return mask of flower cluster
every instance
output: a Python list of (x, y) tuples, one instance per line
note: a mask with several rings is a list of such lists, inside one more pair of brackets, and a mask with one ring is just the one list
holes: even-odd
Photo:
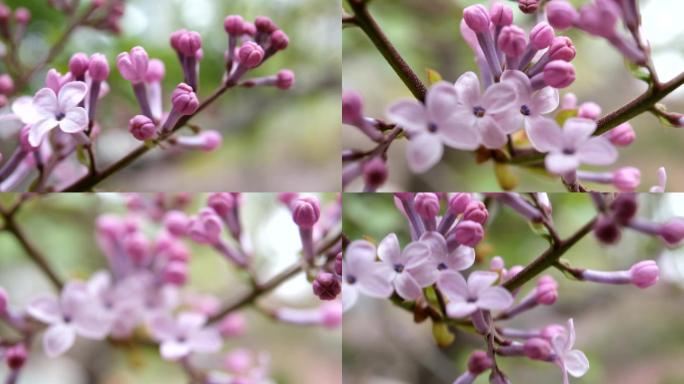
[[(388, 107), (385, 120), (365, 116), (361, 94), (346, 90), (343, 95), (343, 123), (355, 127), (377, 144), (373, 150), (345, 150), (342, 154), (344, 165), (342, 183), (344, 187), (362, 175), (366, 191), (375, 191), (388, 179), (387, 150), (397, 138), (407, 137), (406, 154), (408, 168), (415, 173), (422, 173), (431, 169), (441, 161), (446, 147), (460, 150), (475, 151), (479, 162), (492, 159), (499, 165), (513, 164), (544, 165), (548, 174), (560, 177), (569, 190), (584, 190), (581, 181), (612, 185), (619, 191), (634, 191), (640, 184), (640, 170), (634, 167), (626, 167), (607, 172), (591, 172), (580, 170), (581, 165), (610, 166), (618, 159), (617, 147), (628, 147), (637, 137), (628, 121), (608, 126), (601, 119), (601, 108), (597, 103), (589, 101), (579, 104), (572, 93), (564, 94), (562, 104), (558, 90), (570, 86), (577, 77), (572, 62), (577, 53), (572, 38), (556, 33), (573, 25), (601, 34), (631, 54), (627, 55), (640, 65), (644, 65), (645, 54), (615, 31), (615, 20), (620, 13), (628, 26), (637, 14), (635, 1), (595, 1), (576, 12), (565, 0), (555, 0), (540, 8), (538, 1), (520, 2), (520, 8), (527, 12), (547, 9), (548, 21), (543, 17), (527, 31), (514, 23), (513, 10), (502, 2), (494, 2), (490, 9), (478, 3), (465, 8), (460, 26), (461, 36), (472, 50), (479, 73), (465, 72), (453, 84), (442, 80), (438, 72), (430, 71), (431, 84), (421, 100), (411, 99), (397, 101)], [(518, 183), (496, 174), (503, 189), (512, 189)], [(665, 111), (655, 111), (660, 115), (679, 122), (679, 117)], [(604, 12), (611, 17), (604, 21)]]
[[(54, 68), (47, 72), (44, 85), (33, 97), (21, 96), (11, 103), (11, 112), (2, 116), (2, 120), (8, 125), (16, 126), (17, 148), (0, 169), (0, 191), (23, 189), (30, 175), (38, 174), (29, 188), (36, 191), (83, 189), (79, 182), (96, 183), (144, 153), (148, 149), (164, 143), (163, 148), (210, 151), (220, 147), (223, 135), (218, 131), (193, 129), (193, 135), (175, 136), (176, 131), (185, 126), (190, 119), (230, 88), (241, 87), (271, 86), (286, 90), (294, 85), (293, 71), (283, 70), (271, 76), (247, 78), (248, 73), (288, 46), (289, 38), (269, 17), (259, 17), (252, 23), (235, 14), (225, 18), (224, 26), (228, 39), (227, 49), (224, 54), (226, 70), (220, 86), (209, 99), (201, 104), (198, 95), (200, 64), (204, 54), (202, 37), (197, 32), (181, 29), (171, 34), (170, 43), (177, 55), (184, 78), (170, 94), (170, 109), (165, 109), (162, 85), (165, 75), (165, 64), (161, 60), (151, 59), (143, 47), (137, 46), (116, 56), (116, 66), (122, 78), (130, 83), (141, 113), (129, 119), (128, 128), (133, 138), (146, 143), (103, 171), (98, 170), (96, 163), (95, 142), (105, 127), (97, 118), (97, 106), (110, 90), (107, 83), (111, 70), (107, 58), (102, 54), (75, 53), (68, 62), (68, 73), (63, 75)], [(6, 96), (15, 90), (12, 77), (4, 73), (0, 78), (0, 92)], [(93, 2), (117, 8), (120, 2), (101, 2)]]
[[(320, 276), (334, 273), (337, 256), (341, 251), (339, 200), (321, 210), (318, 198), (289, 195), (286, 204), (293, 214), (294, 225), (303, 230), (301, 259), (282, 274), (263, 282), (253, 262), (255, 257), (250, 236), (244, 232), (240, 211), (245, 197), (237, 193), (216, 193), (209, 196), (204, 207), (194, 214), (188, 214), (193, 199), (188, 195), (169, 196), (160, 194), (156, 196), (127, 195), (127, 215), (102, 214), (96, 221), (97, 244), (107, 260), (108, 268), (96, 272), (87, 280), (72, 279), (64, 283), (57, 297), (47, 294), (33, 299), (23, 310), (10, 306), (7, 292), (0, 288), (0, 320), (23, 337), (0, 349), (12, 371), (18, 374), (28, 356), (29, 341), (41, 334), (44, 354), (53, 359), (67, 353), (79, 338), (101, 341), (157, 344), (162, 359), (181, 364), (194, 382), (235, 384), (240, 383), (268, 383), (268, 355), (240, 348), (227, 352), (221, 365), (206, 368), (195, 361), (201, 354), (223, 354), (225, 342), (243, 336), (248, 326), (241, 309), (303, 270), (311, 277), (313, 291), (325, 301), (315, 308), (268, 308), (259, 303), (259, 309), (274, 320), (296, 325), (315, 325), (333, 328), (341, 324), (342, 306), (333, 287), (320, 288), (327, 282)], [(191, 243), (209, 246), (249, 277), (253, 292), (226, 305), (218, 296), (193, 292), (188, 285), (190, 281), (189, 266), (193, 258)]]
[[(395, 193), (394, 202), (408, 224), (411, 241), (402, 248), (398, 236), (391, 232), (376, 245), (368, 240), (353, 240), (345, 249), (343, 264), (343, 300), (345, 310), (351, 309), (360, 294), (376, 298), (388, 299), (413, 313), (416, 323), (431, 319), (436, 342), (442, 346), (452, 344), (455, 338), (448, 327), (472, 327), (483, 337), (487, 352), (475, 351), (470, 358), (467, 371), (455, 380), (455, 384), (473, 383), (480, 374), (489, 371), (491, 383), (508, 383), (506, 376), (496, 364), (496, 358), (517, 356), (555, 364), (561, 369), (564, 383), (568, 383), (568, 375), (578, 377), (584, 375), (589, 368), (589, 361), (583, 353), (575, 348), (575, 332), (573, 320), (569, 318), (567, 325), (549, 324), (540, 329), (530, 330), (510, 328), (503, 323), (540, 306), (551, 306), (559, 300), (559, 283), (550, 275), (541, 275), (545, 269), (554, 266), (575, 280), (608, 284), (629, 284), (645, 289), (657, 283), (660, 271), (654, 260), (639, 261), (626, 271), (600, 271), (572, 267), (559, 258), (592, 229), (602, 242), (616, 243), (620, 229), (606, 230), (608, 224), (625, 226), (662, 238), (667, 246), (676, 246), (684, 240), (684, 220), (677, 218), (660, 225), (635, 217), (639, 203), (633, 194), (593, 195), (598, 214), (573, 236), (563, 240), (558, 235), (552, 218), (553, 208), (548, 196), (542, 193), (532, 194), (528, 197), (511, 193), (492, 193), (483, 195), (487, 205), (476, 196), (465, 193), (444, 194), (428, 193)], [(517, 265), (507, 267), (503, 257), (495, 256), (490, 259), (489, 267), (472, 270), (476, 262), (483, 263), (484, 256), (476, 248), (486, 235), (486, 227), (490, 220), (489, 209), (493, 204), (507, 207), (527, 221), (550, 242), (549, 248), (527, 266)], [(527, 293), (521, 293), (527, 283), (534, 283)]]

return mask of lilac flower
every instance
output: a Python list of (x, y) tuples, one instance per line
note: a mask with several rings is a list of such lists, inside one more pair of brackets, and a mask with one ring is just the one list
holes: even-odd
[(552, 120), (548, 119), (541, 120), (530, 126), (528, 134), (537, 149), (542, 152), (548, 152), (545, 162), (547, 170), (555, 174), (564, 174), (574, 171), (583, 163), (594, 165), (609, 165), (617, 160), (617, 151), (606, 137), (593, 137), (592, 133), (596, 130), (596, 122), (587, 119), (577, 118), (569, 118), (562, 129)]
[(422, 292), (421, 287), (413, 276), (413, 269), (419, 269), (427, 262), (430, 254), (430, 250), (426, 244), (419, 242), (413, 242), (406, 246), (402, 252), (396, 235), (392, 233), (383, 238), (378, 247), (378, 255), (386, 268), (381, 269), (384, 276), (391, 281), (398, 295), (407, 300), (415, 300), (422, 296)]
[(376, 262), (376, 247), (371, 243), (364, 240), (358, 240), (352, 242), (347, 248), (345, 255), (343, 266), (343, 293), (342, 293), (344, 308), (348, 309), (355, 303), (359, 292), (372, 297), (383, 298), (388, 298), (393, 292), (392, 284), (389, 278), (383, 271), (384, 267), (382, 264)]
[[(529, 132), (531, 129), (531, 125), (535, 124), (541, 119), (546, 119), (543, 115), (550, 113), (558, 107), (559, 103), (559, 93), (557, 89), (547, 86), (536, 92), (533, 89), (529, 77), (520, 71), (514, 70), (506, 70), (502, 76), (502, 80), (514, 86), (516, 90), (517, 98), (516, 108), (511, 109), (508, 118), (510, 118), (509, 122), (518, 129), (524, 125), (529, 137)], [(536, 148), (536, 144), (532, 141), (532, 145)]]
[(507, 134), (513, 133), (519, 129), (505, 112), (509, 111), (516, 103), (516, 91), (513, 85), (503, 82), (491, 85), (482, 93), (477, 75), (472, 72), (467, 72), (459, 77), (455, 84), (460, 104), (456, 107), (453, 116), (457, 123), (455, 129), (464, 130), (475, 130), (480, 139), (481, 144), (488, 148), (496, 149), (502, 147), (507, 141)]
[(447, 247), (447, 243), (443, 235), (438, 232), (430, 231), (421, 236), (420, 241), (426, 244), (430, 249), (430, 258), (428, 264), (413, 272), (414, 277), (421, 286), (426, 286), (436, 283), (441, 291), (446, 284), (450, 274), (446, 272), (461, 271), (470, 268), (473, 264), (475, 260), (475, 253), (472, 247), (460, 245), (450, 253)]
[(458, 318), (467, 316), (478, 310), (503, 310), (509, 308), (513, 303), (513, 297), (505, 288), (498, 286), (492, 286), (499, 278), (499, 274), (495, 272), (485, 271), (476, 271), (471, 273), (468, 278), (467, 282), (460, 273), (453, 271), (446, 271), (442, 277), (442, 291), (448, 298), (450, 302), (447, 306), (447, 314), (453, 318)]
[(58, 126), (64, 133), (76, 133), (85, 130), (88, 125), (88, 117), (86, 109), (77, 105), (85, 98), (88, 88), (84, 82), (70, 82), (61, 87), (58, 93), (49, 88), (44, 88), (35, 93), (30, 109), (25, 105), (17, 105), (15, 112), (21, 119), (23, 123), (31, 125), (28, 140), (33, 147), (38, 147), (47, 133)]
[(160, 350), (161, 354), (164, 359), (174, 361), (187, 356), (192, 353), (211, 353), (216, 352), (222, 348), (222, 340), (220, 334), (217, 329), (204, 327), (207, 321), (207, 317), (203, 314), (188, 312), (180, 314), (177, 319), (164, 315), (157, 316), (151, 319), (149, 324), (150, 330), (154, 338), (160, 342)]
[(104, 339), (109, 331), (110, 326), (105, 315), (93, 303), (92, 298), (88, 293), (86, 285), (79, 282), (73, 282), (65, 286), (59, 299), (52, 297), (42, 297), (31, 302), (27, 307), (28, 314), (34, 318), (48, 325), (47, 329), (43, 337), (43, 345), (46, 355), (50, 357), (56, 357), (62, 354), (72, 347), (75, 342), (76, 335), (91, 339), (100, 340)]
[(585, 354), (581, 351), (573, 348), (575, 341), (575, 333), (573, 319), (569, 319), (567, 327), (564, 332), (557, 333), (552, 339), (552, 344), (556, 357), (556, 362), (561, 368), (563, 375), (563, 384), (569, 384), (568, 373), (574, 377), (581, 377), (589, 370), (589, 362)]
[(425, 172), (433, 166), (441, 159), (443, 152), (443, 145), (465, 150), (475, 150), (479, 144), (477, 132), (469, 125), (460, 124), (457, 116), (453, 113), (458, 104), (458, 95), (456, 89), (450, 83), (440, 82), (431, 87), (426, 96), (425, 106), (416, 100), (405, 100), (399, 101), (389, 107), (387, 114), (389, 120), (397, 124), (407, 132), (410, 138), (407, 148), (407, 155), (409, 167), (415, 172)]

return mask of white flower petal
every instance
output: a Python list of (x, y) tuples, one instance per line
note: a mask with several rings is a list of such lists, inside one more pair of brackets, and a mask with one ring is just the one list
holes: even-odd
[(365, 240), (356, 240), (349, 244), (345, 253), (344, 264), (344, 269), (343, 271), (345, 275), (351, 275), (356, 276), (363, 273), (363, 271), (367, 266), (375, 261), (376, 255), (376, 249), (373, 244)]
[(81, 101), (83, 101), (88, 91), (86, 83), (79, 81), (76, 81), (67, 83), (61, 87), (58, 97), (59, 111), (66, 111), (72, 108), (77, 106)]
[(459, 104), (458, 94), (456, 88), (451, 84), (443, 81), (437, 83), (430, 88), (426, 96), (426, 106), (428, 121), (436, 123), (441, 127), (443, 122), (449, 118), (453, 114), (455, 109)]
[(378, 246), (377, 251), (379, 258), (384, 262), (393, 265), (397, 263), (403, 263), (401, 259), (400, 260), (401, 252), (399, 242), (397, 236), (393, 233), (389, 233), (386, 237), (382, 239)]
[(582, 143), (588, 140), (596, 129), (596, 124), (593, 120), (581, 118), (571, 118), (565, 121), (563, 128), (563, 139), (564, 147), (576, 149)]
[(533, 147), (540, 152), (562, 151), (563, 147), (563, 134), (562, 130), (554, 120), (543, 117), (535, 117), (537, 118), (527, 119), (525, 125), (527, 136)]
[(443, 145), (440, 139), (436, 135), (424, 133), (414, 136), (408, 143), (406, 149), (406, 154), (409, 167), (414, 173), (422, 173), (427, 171), (439, 162), (443, 154)]
[(46, 115), (56, 116), (59, 112), (59, 106), (57, 96), (53, 90), (49, 88), (43, 88), (36, 93), (32, 101), (32, 105), (35, 111), (41, 116)]
[(486, 147), (492, 149), (497, 149), (503, 147), (507, 141), (507, 137), (506, 135), (496, 121), (490, 116), (487, 116), (477, 119), (477, 128), (480, 133), (482, 144)]
[(417, 299), (422, 296), (422, 292), (421, 288), (416, 281), (410, 274), (405, 272), (398, 275), (394, 282), (395, 287), (397, 292), (400, 296), (406, 300), (413, 301)]
[(446, 263), (449, 268), (457, 271), (461, 271), (470, 268), (474, 264), (475, 258), (475, 252), (473, 248), (461, 245), (460, 244), (446, 259)]
[(479, 308), (486, 309), (491, 311), (508, 309), (513, 303), (513, 296), (504, 288), (496, 286), (486, 288), (480, 292), (476, 303)]
[(577, 148), (577, 155), (583, 163), (594, 165), (609, 165), (615, 162), (618, 157), (618, 153), (616, 149), (609, 140), (603, 137), (592, 137)]
[(574, 377), (580, 377), (584, 375), (589, 369), (589, 362), (586, 356), (582, 351), (578, 350), (571, 350), (564, 355), (564, 364), (566, 369), (568, 373)]
[(377, 298), (387, 298), (392, 295), (393, 290), (391, 282), (391, 277), (389, 276), (377, 267), (359, 276), (356, 285), (361, 293), (365, 295)]
[(56, 297), (42, 297), (34, 300), (26, 307), (27, 313), (34, 318), (44, 323), (49, 324), (57, 323), (62, 321), (62, 312)]
[(358, 291), (355, 286), (350, 285), (343, 281), (342, 286), (342, 298), (343, 312), (345, 312), (354, 306), (358, 299)]
[(536, 115), (543, 114), (547, 114), (553, 112), (558, 106), (560, 102), (559, 93), (557, 89), (550, 87), (545, 87), (532, 95), (532, 101), (530, 106), (532, 113)]
[(566, 155), (562, 153), (556, 152), (547, 155), (545, 159), (545, 166), (548, 171), (554, 174), (561, 175), (565, 174), (578, 168), (580, 163), (578, 158), (574, 155)]
[(472, 314), (478, 309), (477, 305), (472, 303), (462, 302), (452, 302), (447, 305), (447, 315), (452, 318), (460, 318), (465, 317)]
[(73, 133), (80, 132), (86, 129), (88, 125), (88, 116), (87, 111), (83, 108), (79, 107), (75, 107), (70, 109), (66, 112), (65, 117), (59, 122), (60, 128), (63, 132), (69, 133)]
[(479, 101), (481, 92), (479, 79), (475, 73), (469, 71), (460, 76), (455, 83), (455, 87), (457, 90), (460, 102), (465, 106), (471, 108)]
[(172, 339), (167, 341), (163, 342), (160, 347), (160, 351), (163, 358), (167, 360), (174, 361), (186, 356), (190, 353), (190, 346), (186, 343), (182, 343)]
[(420, 242), (412, 242), (405, 247), (402, 253), (400, 260), (404, 266), (411, 267), (420, 264), (420, 263), (428, 261), (430, 256), (430, 249), (427, 244)]
[(423, 104), (415, 100), (401, 100), (391, 105), (388, 109), (386, 114), (389, 120), (401, 127), (410, 134), (415, 134), (426, 131), (428, 123), (426, 110)]
[(461, 110), (455, 113), (448, 119), (442, 122), (436, 133), (445, 144), (453, 148), (465, 150), (474, 150), (479, 146), (480, 142), (479, 134), (475, 128), (474, 124), (475, 118), (471, 111)]
[(499, 274), (495, 272), (489, 271), (473, 271), (468, 277), (467, 286), (468, 284), (468, 291), (471, 297), (479, 297), (480, 293), (486, 289), (492, 286), (499, 278)]
[(39, 120), (40, 116), (34, 108), (33, 105), (33, 98), (28, 96), (23, 96), (16, 99), (12, 104), (11, 109), (14, 114), (25, 124), (32, 124)]
[(440, 289), (451, 301), (466, 301), (469, 296), (468, 286), (466, 281), (461, 274), (455, 271), (443, 271), (439, 276), (437, 283)]
[(517, 103), (517, 95), (515, 87), (513, 85), (506, 83), (498, 83), (492, 85), (487, 89), (482, 97), (481, 103), (487, 114), (498, 114), (513, 108)]
[(39, 147), (47, 133), (59, 125), (58, 121), (53, 118), (48, 118), (34, 123), (29, 129), (29, 135), (28, 140), (31, 146), (35, 147)]
[(188, 342), (191, 350), (198, 353), (213, 353), (219, 351), (221, 348), (223, 343), (220, 334), (214, 329), (203, 329), (194, 333), (189, 337)]
[(74, 329), (70, 326), (61, 323), (57, 323), (47, 328), (43, 336), (43, 347), (45, 352), (48, 357), (53, 358), (60, 356), (72, 347), (75, 342), (76, 334)]

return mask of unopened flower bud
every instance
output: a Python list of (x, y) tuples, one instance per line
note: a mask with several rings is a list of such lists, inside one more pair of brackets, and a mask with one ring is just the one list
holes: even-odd
[(292, 202), (292, 212), (294, 221), (300, 228), (312, 228), (319, 219), (320, 217), (320, 205), (319, 201), (316, 197), (309, 196), (305, 197), (301, 197)]
[(674, 218), (669, 221), (661, 226), (660, 231), (660, 235), (664, 241), (670, 245), (675, 245), (681, 242), (684, 238), (684, 219), (680, 218)]
[(187, 281), (188, 275), (188, 268), (187, 263), (179, 261), (172, 261), (167, 264), (164, 268), (162, 278), (165, 283), (173, 285), (180, 286), (184, 285)]
[(244, 30), (244, 20), (242, 16), (238, 15), (228, 15), (224, 20), (224, 28), (226, 32), (231, 35), (238, 36), (242, 34)]
[(153, 138), (156, 134), (157, 129), (155, 123), (149, 117), (142, 115), (135, 115), (129, 122), (129, 130), (132, 135), (137, 139), (141, 141), (145, 141)]
[(454, 231), (454, 237), (458, 243), (467, 246), (471, 247), (475, 247), (484, 237), (484, 230), (481, 224), (477, 222), (473, 221), (465, 220), (467, 221), (462, 221), (457, 224)]
[(341, 276), (343, 272), (343, 257), (341, 252), (337, 254), (337, 255), (334, 262), (334, 269), (335, 273), (339, 276)]
[(500, 2), (496, 2), (492, 4), (490, 11), (490, 19), (492, 23), (498, 26), (507, 26), (512, 24), (513, 20), (513, 12), (511, 8), (504, 4)]
[(270, 34), (271, 33), (278, 29), (277, 25), (268, 17), (264, 16), (257, 16), (255, 19), (254, 24), (257, 30), (258, 31)]
[(145, 82), (149, 83), (153, 83), (160, 82), (164, 78), (165, 74), (165, 66), (162, 60), (156, 59), (152, 59), (149, 63), (147, 72), (145, 76)]
[(463, 12), (463, 18), (468, 27), (477, 33), (489, 32), (490, 20), (490, 16), (488, 11), (485, 6), (480, 4), (477, 4), (466, 7)]
[(556, 36), (548, 50), (550, 60), (560, 60), (570, 62), (575, 58), (576, 54), (576, 50), (571, 39), (566, 36)]
[(525, 356), (531, 359), (536, 360), (546, 361), (550, 359), (553, 353), (553, 350), (551, 345), (546, 339), (534, 337), (526, 341), (523, 347), (523, 351)]
[(13, 93), (14, 91), (14, 82), (11, 76), (7, 74), (4, 74), (0, 75), (0, 94), (5, 95), (9, 95)]
[(434, 193), (417, 193), (415, 197), (414, 205), (415, 209), (419, 216), (425, 219), (429, 219), (434, 218), (439, 214), (440, 208), (440, 202), (438, 196)]
[(579, 106), (578, 113), (578, 117), (592, 120), (596, 121), (600, 116), (602, 110), (600, 106), (596, 103), (592, 102), (584, 102)]
[(19, 24), (28, 24), (28, 23), (31, 19), (31, 13), (28, 9), (24, 7), (20, 7), (15, 10), (14, 17), (15, 21)]
[(536, 12), (539, 6), (539, 4), (540, 0), (518, 0), (518, 5), (520, 10), (524, 13), (532, 13)]
[(656, 284), (659, 279), (659, 268), (654, 260), (646, 260), (640, 262), (633, 265), (630, 269), (631, 280), (634, 285), (640, 288), (646, 288)]
[(333, 300), (340, 294), (341, 290), (341, 286), (339, 281), (333, 274), (325, 272), (320, 272), (316, 277), (313, 283), (313, 290), (314, 294), (322, 300)]
[(547, 18), (549, 22), (554, 28), (562, 30), (572, 27), (573, 23), (578, 19), (579, 15), (573, 6), (568, 2), (564, 0), (555, 0), (547, 2), (546, 8)]
[(225, 217), (231, 213), (237, 203), (235, 197), (231, 193), (223, 192), (211, 194), (208, 199), (208, 206), (212, 208), (220, 217)]
[(628, 146), (634, 142), (636, 134), (629, 121), (621, 124), (607, 132), (606, 136), (610, 141), (613, 145), (618, 146), (624, 147)]
[(635, 216), (638, 209), (638, 203), (636, 194), (630, 193), (622, 193), (618, 194), (611, 204), (610, 207), (613, 213), (613, 217), (616, 222), (621, 225), (625, 225)]
[(551, 343), (556, 336), (562, 335), (566, 333), (565, 327), (559, 324), (551, 324), (541, 329), (540, 335), (543, 337), (542, 338)]
[(255, 43), (251, 41), (247, 41), (239, 48), (237, 56), (241, 64), (248, 68), (254, 68), (258, 66), (262, 61), (264, 57), (265, 53), (262, 47)]
[(91, 78), (95, 81), (103, 81), (107, 79), (110, 73), (110, 68), (106, 58), (103, 54), (96, 53), (91, 56), (89, 64), (88, 72)]
[(466, 212), (471, 202), (471, 195), (468, 193), (456, 193), (450, 197), (448, 203), (448, 211), (454, 215), (458, 215)]
[(549, 47), (552, 43), (555, 37), (555, 33), (553, 29), (547, 22), (542, 22), (535, 25), (530, 32), (530, 43), (534, 49), (540, 50)]
[(123, 52), (117, 56), (117, 66), (122, 76), (127, 80), (134, 84), (143, 82), (148, 70), (149, 61), (149, 57), (145, 49), (137, 45), (136, 47), (132, 48), (130, 52)]
[(166, 229), (171, 235), (179, 237), (184, 236), (187, 232), (188, 226), (190, 220), (184, 212), (180, 211), (173, 210), (166, 213), (164, 217), (164, 225)]
[(463, 220), (472, 221), (482, 224), (485, 224), (488, 219), (489, 214), (485, 205), (481, 201), (473, 200), (468, 203), (468, 204), (463, 214)]
[(600, 215), (594, 225), (594, 233), (598, 240), (606, 244), (614, 244), (620, 240), (621, 234), (621, 230), (620, 228), (611, 217), (608, 217), (604, 215)]
[(344, 124), (353, 125), (357, 124), (363, 120), (363, 101), (362, 97), (358, 92), (354, 91), (344, 91), (342, 97), (342, 120)]
[(177, 87), (172, 94), (172, 104), (174, 109), (180, 114), (184, 116), (190, 115), (194, 114), (197, 110), (199, 106), (199, 102), (193, 88), (188, 85), (184, 83), (180, 83)]
[(488, 370), (493, 366), (493, 362), (486, 352), (481, 350), (476, 350), (471, 353), (467, 363), (467, 367), (469, 372), (475, 375), (479, 375)]
[(546, 64), (543, 71), (543, 79), (546, 84), (554, 88), (563, 88), (567, 87), (573, 83), (575, 79), (575, 72), (574, 67), (571, 63), (561, 60), (555, 60)]
[(75, 78), (79, 78), (83, 77), (88, 69), (90, 64), (90, 60), (86, 54), (82, 53), (75, 53), (71, 58), (68, 63), (69, 71)]
[(147, 257), (149, 255), (150, 247), (149, 241), (147, 239), (143, 234), (139, 232), (135, 232), (124, 239), (123, 243), (123, 247), (128, 256), (132, 259), (137, 263), (142, 263)]
[(221, 146), (223, 139), (222, 135), (220, 132), (213, 130), (206, 130), (192, 136), (182, 136), (175, 138), (174, 142), (176, 146), (184, 149), (193, 150), (199, 150), (209, 152), (214, 150)]
[(619, 190), (625, 192), (631, 192), (635, 190), (640, 184), (641, 178), (640, 170), (634, 167), (623, 167), (613, 172), (613, 185)]
[(546, 305), (550, 305), (554, 304), (557, 300), (558, 296), (558, 284), (553, 277), (547, 275), (543, 276), (538, 280), (536, 288), (536, 300), (538, 304)]
[(240, 313), (232, 313), (225, 316), (218, 325), (218, 329), (221, 334), (224, 338), (229, 338), (236, 337), (240, 336), (244, 334), (247, 327), (247, 323), (246, 319), (244, 315)]
[(322, 325), (326, 327), (331, 329), (339, 327), (342, 323), (343, 319), (343, 314), (342, 305), (338, 302), (327, 302), (322, 305), (320, 309), (322, 320), (321, 318)]
[(366, 187), (375, 190), (381, 186), (385, 183), (388, 177), (388, 169), (386, 164), (384, 160), (380, 157), (375, 157), (363, 165), (363, 177)]
[(527, 46), (527, 42), (524, 30), (516, 25), (510, 25), (503, 28), (500, 33), (497, 42), (499, 48), (509, 57), (517, 57), (523, 54)]
[(295, 81), (295, 77), (294, 73), (290, 70), (280, 70), (276, 76), (276, 85), (279, 89), (283, 90), (287, 90), (291, 88)]
[(21, 369), (24, 365), (28, 357), (28, 351), (23, 343), (19, 343), (10, 347), (6, 349), (4, 354), (6, 363), (10, 370), (16, 370)]
[(287, 48), (289, 44), (289, 38), (286, 33), (281, 30), (276, 30), (271, 33), (270, 39), (271, 43), (270, 48), (279, 51), (283, 50)]

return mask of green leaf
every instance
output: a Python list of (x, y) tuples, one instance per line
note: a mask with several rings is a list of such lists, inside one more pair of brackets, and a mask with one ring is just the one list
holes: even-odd
[(562, 127), (567, 119), (577, 117), (578, 113), (578, 109), (564, 109), (566, 110), (561, 110), (555, 117), (556, 122)]
[(628, 60), (625, 60), (625, 64), (627, 68), (631, 73), (634, 77), (647, 83), (652, 86), (652, 80), (651, 75), (647, 68), (638, 65)]
[(443, 78), (439, 72), (433, 69), (427, 67), (428, 85), (432, 85), (439, 82), (443, 80)]

